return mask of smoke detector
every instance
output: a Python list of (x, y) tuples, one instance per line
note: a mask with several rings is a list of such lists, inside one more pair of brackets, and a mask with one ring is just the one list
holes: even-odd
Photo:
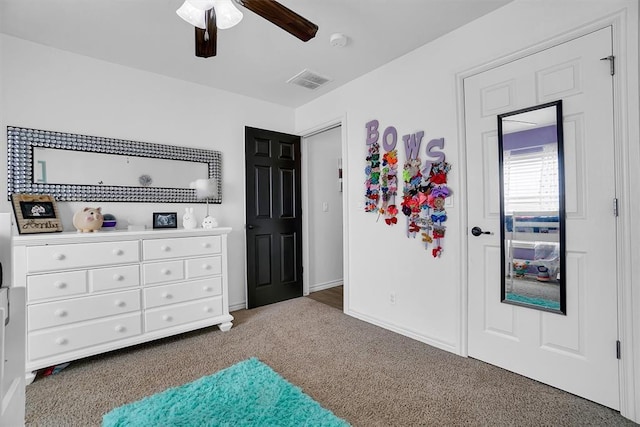
[(287, 80), (287, 84), (288, 83), (304, 87), (308, 89), (314, 90), (324, 85), (332, 80), (331, 78), (323, 76), (315, 72), (308, 69), (304, 69), (304, 70)]
[(348, 37), (341, 33), (335, 33), (330, 36), (330, 45), (334, 47), (341, 47), (339, 48), (346, 46), (348, 42)]

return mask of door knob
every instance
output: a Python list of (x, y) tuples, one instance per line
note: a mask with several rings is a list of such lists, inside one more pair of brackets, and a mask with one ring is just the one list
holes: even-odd
[(471, 233), (475, 236), (479, 236), (483, 234), (490, 234), (492, 233), (488, 231), (484, 231), (479, 227), (476, 226), (471, 229)]
[(251, 229), (250, 230), (255, 228), (255, 226), (253, 225), (247, 225), (247, 229)]

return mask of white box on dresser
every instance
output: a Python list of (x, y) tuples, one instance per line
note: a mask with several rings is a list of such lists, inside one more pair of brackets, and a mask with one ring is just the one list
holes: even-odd
[(15, 236), (12, 241), (14, 265), (13, 286), (27, 288), (27, 347), (26, 368), (28, 375), (37, 369), (208, 326), (218, 325), (221, 330), (228, 331), (232, 326), (233, 317), (229, 314), (227, 264), (227, 238), (230, 228), (178, 230), (116, 231), (89, 233), (72, 232)]

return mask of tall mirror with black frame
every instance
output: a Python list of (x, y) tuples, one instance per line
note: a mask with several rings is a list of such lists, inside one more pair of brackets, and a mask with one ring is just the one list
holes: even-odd
[(562, 101), (557, 101), (498, 115), (499, 164), (501, 196), (500, 200), (502, 273), (501, 288), (502, 302), (566, 315), (565, 262), (565, 226)]

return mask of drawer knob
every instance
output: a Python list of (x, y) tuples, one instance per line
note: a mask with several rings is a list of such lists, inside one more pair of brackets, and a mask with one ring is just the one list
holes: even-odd
[(203, 286), (203, 290), (207, 292), (210, 292), (212, 289), (212, 287), (210, 286)]
[(163, 245), (160, 247), (161, 251), (166, 252), (170, 251), (170, 247), (166, 245)]
[(212, 312), (212, 308), (207, 306), (205, 306), (203, 310), (208, 313)]
[(122, 325), (118, 325), (114, 328), (116, 332), (123, 332), (127, 329)]
[(162, 316), (162, 319), (169, 322), (173, 320), (172, 316), (168, 315), (167, 316), (166, 314)]
[(162, 297), (166, 299), (170, 299), (172, 298), (172, 294), (171, 294), (167, 292), (163, 292), (161, 295)]
[(166, 268), (162, 268), (160, 272), (165, 275), (169, 275), (171, 274), (171, 270), (170, 270)]
[(120, 281), (124, 280), (124, 276), (120, 274), (115, 274), (113, 277), (114, 280), (116, 281)]
[(65, 255), (61, 253), (56, 253), (52, 255), (55, 260), (63, 260), (65, 259)]
[(114, 301), (115, 306), (120, 307), (124, 307), (126, 305), (125, 301), (119, 300), (115, 300), (115, 303)]
[(69, 342), (68, 341), (67, 339), (63, 337), (60, 337), (55, 340), (55, 342), (56, 344), (61, 345), (65, 345)]
[(64, 317), (68, 314), (66, 310), (61, 309), (57, 309), (54, 313), (56, 316), (60, 317)]
[(209, 270), (213, 267), (209, 264), (203, 264), (202, 267), (205, 270)]
[(207, 242), (203, 243), (202, 242), (202, 247), (207, 248), (211, 247), (211, 244)]
[(67, 284), (64, 282), (60, 281), (56, 281), (54, 284), (55, 287), (59, 289), (63, 289), (67, 287)]
[(112, 252), (114, 255), (119, 256), (125, 253), (124, 252), (122, 249), (114, 249)]

